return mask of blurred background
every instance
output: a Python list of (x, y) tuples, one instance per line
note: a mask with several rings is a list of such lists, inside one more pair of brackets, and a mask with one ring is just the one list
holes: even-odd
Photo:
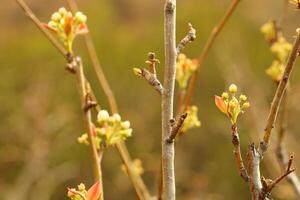
[[(0, 16), (2, 26), (0, 34), (0, 104), (0, 200), (37, 200), (66, 199), (66, 187), (74, 187), (83, 181), (88, 187), (93, 181), (89, 147), (77, 144), (77, 139), (84, 131), (78, 95), (74, 77), (64, 70), (65, 61), (27, 17), (14, 1), (1, 1)], [(220, 94), (231, 83), (236, 83), (243, 92), (247, 94), (252, 105), (251, 110), (240, 118), (239, 126), (244, 156), (250, 141), (259, 142), (267, 116), (267, 112), (276, 87), (270, 78), (265, 75), (265, 70), (273, 60), (269, 47), (260, 31), (261, 25), (271, 19), (280, 20), (283, 8), (283, 0), (249, 1), (245, 0), (240, 3), (237, 10), (214, 45), (202, 67), (193, 102), (199, 109), (199, 116), (202, 126), (187, 133), (176, 142), (176, 178), (178, 199), (190, 200), (203, 199), (211, 200), (250, 199), (248, 185), (243, 182), (237, 172), (232, 153), (230, 126), (229, 120), (217, 110), (214, 104), (214, 94)], [(143, 67), (149, 51), (154, 51), (163, 64), (163, 1), (143, 0), (78, 0), (79, 7), (88, 17), (88, 23), (102, 66), (116, 96), (122, 118), (130, 120), (134, 131), (133, 136), (126, 141), (132, 157), (142, 159), (144, 170), (143, 177), (151, 193), (155, 195), (157, 191), (158, 175), (160, 160), (160, 136), (161, 132), (160, 99), (156, 92), (144, 81), (134, 76), (132, 67)], [(221, 19), (231, 0), (178, 0), (177, 13), (177, 41), (187, 33), (187, 23), (191, 22), (197, 30), (197, 39), (183, 51), (189, 58), (198, 57), (213, 27)], [(105, 152), (103, 162), (105, 198), (110, 200), (129, 199), (137, 199), (128, 177), (121, 169), (121, 160), (115, 148), (110, 148)], [(299, 129), (300, 71), (298, 61), (291, 80), (291, 94), (288, 100), (288, 133), (285, 141), (288, 152), (295, 152), (295, 164), (299, 169), (300, 165)], [(78, 37), (75, 43), (76, 52), (82, 55), (87, 76), (103, 108), (109, 109), (108, 104), (94, 73), (82, 38)], [(67, 6), (64, 0), (26, 0), (42, 22), (47, 22), (53, 12), (62, 6)], [(263, 176), (275, 179), (281, 172), (274, 153), (276, 137), (274, 133), (274, 141), (263, 163)], [(284, 35), (291, 43), (296, 29), (299, 25), (300, 14), (290, 5), (287, 15), (282, 25)], [(274, 199), (297, 199), (291, 186), (286, 180), (273, 190)], [(157, 69), (161, 80), (163, 68), (162, 63)]]

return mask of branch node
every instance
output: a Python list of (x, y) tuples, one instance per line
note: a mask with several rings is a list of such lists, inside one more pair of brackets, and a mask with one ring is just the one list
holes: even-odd
[(180, 131), (188, 114), (186, 113), (184, 113), (180, 115), (177, 120), (171, 119), (170, 122), (172, 128), (171, 131), (170, 135), (166, 140), (167, 143), (173, 143), (176, 137)]

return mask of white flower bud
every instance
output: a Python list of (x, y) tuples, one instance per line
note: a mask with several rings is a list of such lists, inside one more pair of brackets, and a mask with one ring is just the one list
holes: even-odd
[(231, 84), (229, 87), (229, 92), (233, 94), (235, 94), (237, 91), (237, 86), (235, 84)]
[(86, 15), (85, 15), (81, 12), (76, 12), (75, 16), (75, 20), (76, 20), (80, 23), (86, 23), (87, 19)]
[(62, 17), (61, 14), (60, 14), (57, 12), (56, 12), (52, 14), (51, 19), (53, 21), (58, 22), (61, 18)]
[(121, 116), (118, 114), (117, 113), (113, 114), (112, 118), (113, 117), (115, 121), (121, 121)]
[(62, 8), (59, 8), (58, 12), (62, 15), (64, 15), (68, 12), (67, 11), (64, 7), (60, 7)]
[(106, 121), (109, 117), (109, 113), (105, 110), (100, 110), (98, 113), (97, 117), (97, 121), (99, 122)]
[(129, 129), (130, 127), (130, 122), (129, 121), (125, 121), (121, 123), (121, 127), (124, 129)]

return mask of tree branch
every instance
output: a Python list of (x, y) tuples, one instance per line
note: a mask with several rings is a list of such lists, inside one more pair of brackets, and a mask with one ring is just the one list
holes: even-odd
[(174, 160), (175, 152), (174, 147), (174, 143), (170, 143), (166, 142), (171, 132), (171, 126), (169, 122), (173, 117), (173, 110), (174, 90), (175, 84), (176, 62), (177, 53), (176, 52), (176, 0), (165, 0), (164, 18), (164, 22), (165, 58), (164, 83), (164, 91), (162, 97), (162, 176), (163, 188), (162, 199), (167, 200), (175, 200), (175, 183)]
[[(95, 181), (100, 181), (100, 186), (102, 190), (102, 174), (99, 156), (98, 157), (98, 152), (95, 144), (94, 131), (92, 127), (92, 122), (91, 111), (90, 109), (86, 110), (86, 109), (89, 99), (90, 94), (86, 87), (86, 81), (83, 69), (82, 61), (80, 57), (76, 57), (71, 63), (68, 63), (68, 65), (72, 65), (75, 71), (75, 74), (77, 78), (77, 83), (81, 100), (82, 108), (84, 116), (84, 124), (87, 131), (92, 154), (95, 172)], [(101, 190), (101, 195), (103, 195), (103, 190), (102, 192)], [(103, 197), (99, 199), (101, 200), (104, 198)]]
[(199, 63), (198, 62), (197, 68), (193, 74), (187, 88), (187, 92), (185, 97), (184, 106), (184, 110), (190, 105), (191, 99), (193, 95), (195, 88), (199, 70), (207, 56), (214, 43), (216, 39), (223, 29), (226, 24), (227, 23), (234, 12), (235, 11), (238, 4), (241, 0), (232, 0), (231, 4), (226, 12), (224, 16), (219, 23), (219, 24), (214, 27), (200, 55), (198, 59)]
[(182, 113), (184, 114), (181, 114), (177, 120), (171, 119), (171, 121), (170, 122), (172, 127), (170, 136), (169, 137), (166, 141), (169, 143), (173, 143), (176, 137), (180, 132), (186, 118), (188, 114), (186, 113)]
[(297, 58), (300, 44), (300, 32), (298, 29), (296, 38), (294, 42), (292, 50), (288, 58), (283, 77), (280, 82), (278, 86), (274, 97), (272, 102), (267, 121), (264, 133), (263, 141), (260, 142), (260, 151), (262, 155), (267, 151), (270, 139), (272, 129), (273, 129), (280, 103), (286, 89), (287, 84), (292, 70), (296, 59)]
[(233, 151), (237, 167), (238, 170), (240, 175), (245, 182), (247, 182), (249, 181), (249, 177), (246, 169), (242, 158), (240, 146), (240, 142), (239, 135), (237, 131), (237, 126), (238, 125), (234, 124), (232, 126), (232, 143), (234, 147), (234, 151)]
[(184, 48), (185, 48), (188, 43), (190, 43), (196, 39), (196, 31), (193, 27), (191, 23), (189, 23), (188, 26), (189, 26), (189, 30), (186, 36), (181, 40), (176, 49), (177, 55), (179, 55)]

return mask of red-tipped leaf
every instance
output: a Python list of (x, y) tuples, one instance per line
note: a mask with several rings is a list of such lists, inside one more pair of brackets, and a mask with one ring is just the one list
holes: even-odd
[(98, 181), (90, 188), (89, 189), (87, 193), (87, 200), (98, 200), (100, 196), (101, 192), (100, 190), (101, 190), (100, 182)]
[(227, 107), (225, 103), (221, 97), (216, 95), (215, 96), (215, 103), (217, 107), (218, 107), (220, 111), (226, 114), (227, 114)]

